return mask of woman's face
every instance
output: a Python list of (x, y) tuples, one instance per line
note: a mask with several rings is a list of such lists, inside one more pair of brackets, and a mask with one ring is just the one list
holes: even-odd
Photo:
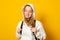
[(32, 16), (33, 12), (31, 7), (30, 6), (26, 6), (24, 11), (23, 14), (24, 12), (24, 17), (28, 19)]

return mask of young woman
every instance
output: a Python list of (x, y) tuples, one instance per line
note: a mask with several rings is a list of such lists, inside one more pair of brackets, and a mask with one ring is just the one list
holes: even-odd
[[(40, 21), (39, 23), (39, 21), (35, 19), (35, 13), (34, 8), (32, 4), (26, 4), (25, 6), (24, 4), (23, 11), (23, 17), (24, 17), (22, 21), (21, 20), (17, 26), (16, 33), (16, 37), (19, 38), (21, 39), (19, 40), (45, 40), (46, 39), (46, 35), (42, 25)], [(22, 28), (21, 29), (21, 27), (22, 27)]]

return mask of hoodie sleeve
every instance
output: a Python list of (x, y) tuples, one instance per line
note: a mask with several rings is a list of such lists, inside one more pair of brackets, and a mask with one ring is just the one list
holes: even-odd
[(46, 38), (46, 34), (41, 23), (38, 21), (36, 21), (37, 31), (36, 37), (40, 39), (41, 40), (41, 39), (45, 40)]
[(21, 23), (22, 22), (19, 22), (16, 29), (16, 37), (19, 38), (21, 37), (21, 33), (20, 35), (17, 31), (19, 27), (20, 29)]

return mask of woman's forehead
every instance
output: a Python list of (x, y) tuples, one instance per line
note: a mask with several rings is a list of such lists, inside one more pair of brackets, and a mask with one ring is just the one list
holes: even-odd
[(25, 10), (31, 10), (33, 9), (29, 6), (26, 6)]

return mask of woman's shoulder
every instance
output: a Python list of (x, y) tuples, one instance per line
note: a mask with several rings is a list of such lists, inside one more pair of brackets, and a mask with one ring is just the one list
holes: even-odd
[(37, 28), (41, 28), (42, 26), (42, 22), (37, 20), (36, 21), (36, 26)]

